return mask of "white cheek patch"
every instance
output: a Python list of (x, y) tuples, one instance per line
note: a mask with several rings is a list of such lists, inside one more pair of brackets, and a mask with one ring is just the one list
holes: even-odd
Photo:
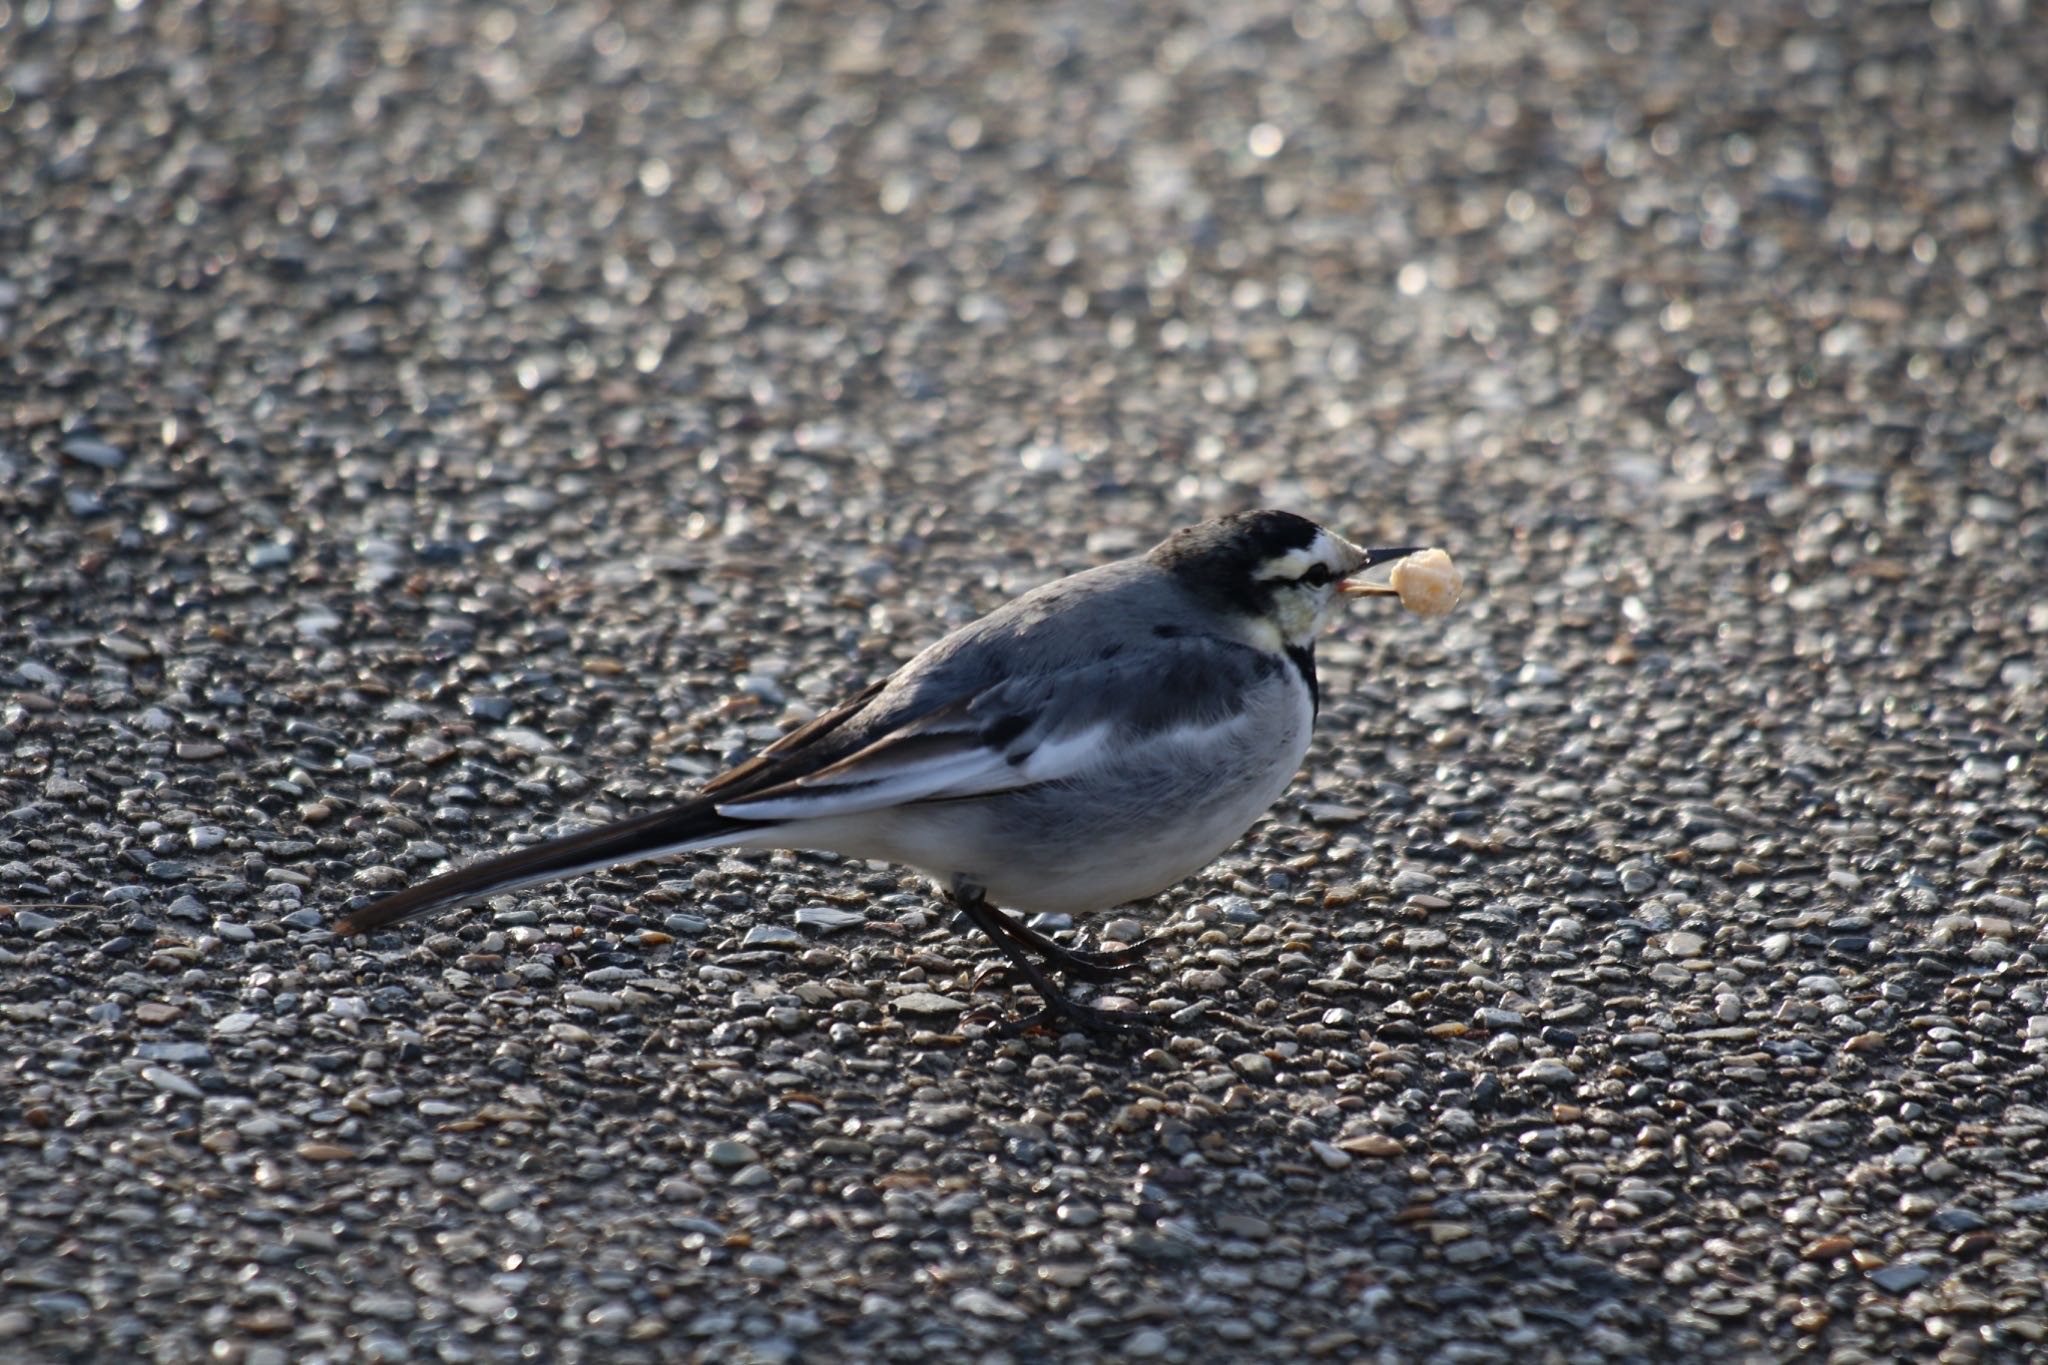
[(1260, 578), (1277, 577), (1295, 581), (1319, 564), (1329, 570), (1333, 577), (1339, 576), (1338, 566), (1346, 562), (1351, 557), (1343, 553), (1343, 543), (1325, 531), (1319, 531), (1308, 547), (1291, 551), (1273, 558), (1260, 571)]
[(1263, 578), (1281, 578), (1291, 580), (1297, 579), (1307, 572), (1312, 565), (1322, 561), (1315, 544), (1307, 549), (1291, 551), (1268, 561), (1259, 576)]

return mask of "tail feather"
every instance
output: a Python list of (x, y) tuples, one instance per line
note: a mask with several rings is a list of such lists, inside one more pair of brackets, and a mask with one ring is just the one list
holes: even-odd
[(409, 918), (495, 894), (603, 868), (734, 842), (747, 831), (762, 828), (769, 822), (740, 820), (720, 815), (708, 801), (698, 801), (650, 813), (579, 834), (552, 840), (430, 878), (349, 914), (335, 923), (333, 932), (345, 936), (367, 933)]

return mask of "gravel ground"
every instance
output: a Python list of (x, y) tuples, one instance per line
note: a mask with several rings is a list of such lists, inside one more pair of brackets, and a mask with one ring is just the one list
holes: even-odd
[[(0, 0), (0, 1141), (0, 1357), (10, 1360), (1199, 1361), (2020, 1360), (2048, 1348), (2048, 811), (2043, 768), (2048, 396), (2048, 26), (2016, 0), (1901, 5), (1407, 2), (997, 5), (180, 3)], [(1217, 512), (1264, 503), (1315, 513), (1359, 539), (1449, 544), (1471, 576), (1469, 606), (1440, 626), (1363, 604), (1324, 647), (1324, 724), (1303, 779), (1242, 847), (1156, 903), (1079, 926), (1087, 936), (1167, 935), (1132, 997), (1181, 1012), (1155, 1047), (988, 1038), (960, 1021), (990, 954), (896, 870), (791, 855), (706, 858), (527, 892), (357, 944), (322, 929), (340, 907), (452, 859), (674, 794), (1009, 594)]]

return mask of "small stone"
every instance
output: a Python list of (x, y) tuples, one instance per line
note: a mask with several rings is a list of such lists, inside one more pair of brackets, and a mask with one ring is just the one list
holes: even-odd
[(97, 437), (77, 433), (65, 439), (59, 447), (66, 456), (81, 463), (105, 470), (118, 470), (126, 464), (127, 456), (121, 449)]
[(352, 1310), (359, 1315), (397, 1322), (409, 1322), (417, 1315), (417, 1303), (411, 1296), (397, 1293), (381, 1292), (359, 1294), (351, 1303)]
[(1553, 1058), (1542, 1058), (1527, 1064), (1518, 1073), (1519, 1079), (1532, 1083), (1556, 1086), (1576, 1085), (1578, 1077), (1564, 1062)]
[(742, 948), (761, 948), (787, 950), (799, 950), (807, 946), (808, 942), (802, 934), (789, 927), (777, 925), (757, 925), (748, 930), (742, 941)]
[(1147, 1327), (1134, 1332), (1123, 1344), (1123, 1355), (1132, 1359), (1153, 1359), (1165, 1354), (1171, 1343), (1166, 1334), (1157, 1328)]
[(1695, 958), (1703, 953), (1707, 945), (1704, 936), (1695, 933), (1679, 931), (1668, 934), (1665, 939), (1665, 951), (1672, 956), (1679, 958)]
[(143, 1079), (158, 1089), (184, 1098), (196, 1100), (203, 1098), (203, 1094), (197, 1086), (187, 1079), (161, 1067), (147, 1066), (142, 1068), (140, 1073)]
[(1854, 1249), (1853, 1238), (1838, 1234), (1814, 1239), (1801, 1248), (1799, 1254), (1802, 1259), (1814, 1262), (1825, 1261), (1847, 1254)]
[(916, 1015), (934, 1015), (957, 1014), (969, 1008), (966, 1003), (949, 996), (927, 991), (913, 991), (897, 997), (891, 1002), (898, 1012)]
[(1020, 1322), (1027, 1319), (1028, 1313), (982, 1288), (970, 1288), (961, 1291), (952, 1298), (952, 1306), (974, 1316), (994, 1320)]
[(634, 1321), (635, 1315), (630, 1305), (622, 1302), (610, 1302), (589, 1310), (585, 1316), (586, 1323), (597, 1331), (614, 1335), (624, 1332)]
[(580, 989), (565, 991), (563, 998), (567, 1005), (600, 1013), (615, 1013), (623, 1010), (624, 1004), (620, 996), (613, 993)]
[(1266, 1261), (1259, 1266), (1256, 1277), (1258, 1282), (1269, 1287), (1286, 1290), (1296, 1288), (1306, 1279), (1306, 1268), (1300, 1260), (1291, 1258)]
[[(109, 634), (101, 637), (100, 644), (105, 651), (124, 661), (135, 662), (154, 657), (154, 651), (149, 645), (118, 634)], [(167, 730), (173, 722), (171, 717), (157, 708), (153, 708), (141, 717), (141, 723), (144, 729), (157, 733)]]
[(1899, 1262), (1871, 1272), (1869, 1279), (1880, 1288), (1894, 1294), (1904, 1294), (1919, 1286), (1932, 1277), (1932, 1272), (1925, 1266), (1909, 1262)]
[(359, 1154), (355, 1148), (338, 1143), (315, 1141), (310, 1141), (298, 1145), (295, 1149), (296, 1154), (303, 1159), (310, 1161), (354, 1160)]
[(1335, 1171), (1346, 1169), (1353, 1163), (1353, 1157), (1347, 1152), (1327, 1142), (1314, 1139), (1309, 1145), (1311, 1151), (1326, 1168)]
[(860, 912), (822, 905), (799, 908), (795, 914), (795, 923), (801, 928), (814, 929), (823, 935), (864, 925), (868, 918)]
[(1350, 1137), (1340, 1138), (1335, 1145), (1341, 1150), (1353, 1155), (1377, 1159), (1387, 1159), (1403, 1155), (1406, 1149), (1400, 1140), (1384, 1134), (1369, 1133)]
[(262, 542), (246, 547), (243, 556), (244, 561), (249, 567), (260, 570), (282, 567), (290, 563), (294, 555), (293, 547), (289, 543), (277, 542)]
[(211, 1063), (211, 1053), (206, 1045), (198, 1043), (164, 1042), (145, 1042), (137, 1046), (135, 1055), (142, 1060), (168, 1062), (179, 1064), (204, 1066)]
[(942, 1134), (956, 1132), (968, 1127), (980, 1115), (973, 1105), (917, 1102), (910, 1105), (906, 1112), (906, 1121), (914, 1126)]
[(745, 1143), (732, 1139), (719, 1139), (708, 1144), (705, 1150), (705, 1159), (715, 1166), (726, 1169), (738, 1168), (758, 1161), (759, 1157), (755, 1149)]
[(1937, 1212), (1928, 1221), (1928, 1225), (1935, 1230), (1946, 1233), (1959, 1233), (1977, 1231), (1989, 1226), (1988, 1221), (1969, 1209), (1952, 1207)]

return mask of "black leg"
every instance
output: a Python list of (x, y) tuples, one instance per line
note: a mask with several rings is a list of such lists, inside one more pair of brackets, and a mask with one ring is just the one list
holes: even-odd
[(1008, 915), (996, 910), (993, 921), (997, 931), (1022, 947), (1037, 954), (1052, 968), (1073, 979), (1099, 983), (1113, 981), (1144, 965), (1145, 955), (1153, 940), (1147, 939), (1113, 951), (1099, 952), (1068, 949)]
[(1007, 932), (1001, 923), (1008, 919), (987, 903), (979, 888), (965, 883), (955, 885), (950, 898), (1009, 961), (1014, 972), (1039, 995), (1044, 1004), (1039, 1011), (1003, 1022), (998, 1031), (1013, 1036), (1061, 1019), (1086, 1031), (1125, 1034), (1152, 1032), (1161, 1026), (1157, 1019), (1148, 1013), (1129, 1010), (1110, 1010), (1077, 1003), (1058, 989), (1038, 963), (1034, 962), (1018, 937)]

